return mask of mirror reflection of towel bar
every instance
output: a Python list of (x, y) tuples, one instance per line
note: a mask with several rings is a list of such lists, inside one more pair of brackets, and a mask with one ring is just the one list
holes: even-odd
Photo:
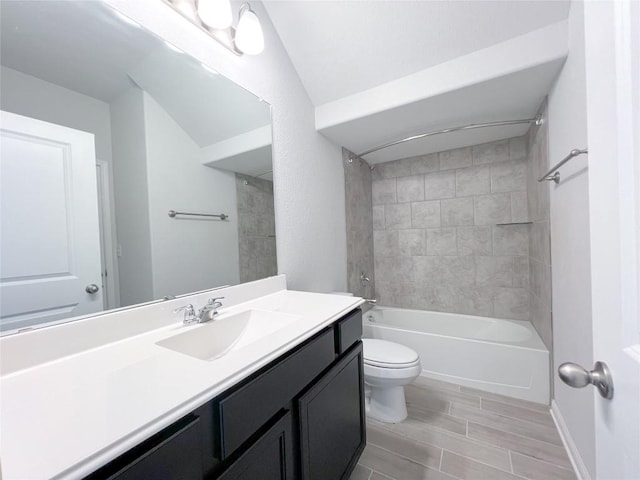
[(229, 218), (228, 215), (224, 214), (206, 214), (196, 213), (180, 212), (173, 210), (169, 210), (168, 215), (169, 217), (173, 218), (179, 215), (191, 216), (208, 217), (220, 218), (222, 220)]

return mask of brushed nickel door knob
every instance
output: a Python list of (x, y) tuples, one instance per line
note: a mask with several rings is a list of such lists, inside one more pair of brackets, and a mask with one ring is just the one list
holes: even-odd
[(98, 292), (99, 291), (99, 287), (95, 284), (90, 284), (85, 287), (85, 289), (86, 293), (90, 294), (94, 294)]
[(603, 362), (596, 362), (592, 371), (588, 371), (584, 368), (576, 363), (568, 362), (561, 364), (558, 369), (559, 376), (563, 382), (572, 387), (577, 388), (582, 388), (590, 384), (594, 385), (598, 390), (602, 397), (610, 400), (613, 396), (613, 382), (610, 371), (607, 365)]

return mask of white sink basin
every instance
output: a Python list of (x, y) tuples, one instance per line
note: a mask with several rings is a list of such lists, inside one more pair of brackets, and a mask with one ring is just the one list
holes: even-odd
[(209, 361), (214, 360), (232, 351), (236, 351), (281, 329), (301, 319), (300, 316), (284, 314), (252, 309), (233, 314), (221, 315), (213, 321), (193, 326), (184, 326), (185, 331), (156, 343), (159, 346), (200, 359)]

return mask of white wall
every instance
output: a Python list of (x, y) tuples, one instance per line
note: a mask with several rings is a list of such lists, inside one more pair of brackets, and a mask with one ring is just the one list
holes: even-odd
[[(239, 283), (238, 224), (235, 178), (233, 173), (218, 170), (202, 165), (200, 148), (160, 105), (145, 91), (144, 96), (144, 119), (153, 279), (153, 298), (161, 298), (166, 295), (177, 295), (209, 288), (213, 285), (231, 285)], [(228, 220), (223, 221), (208, 219), (168, 217), (169, 210), (203, 213), (224, 213), (230, 216)]]
[[(572, 361), (590, 369), (593, 364), (593, 347), (591, 305), (589, 221), (589, 177), (586, 156), (578, 156), (562, 167), (560, 185), (549, 182), (550, 200), (553, 318), (554, 373), (560, 363)], [(586, 84), (585, 76), (584, 9), (581, 1), (574, 1), (571, 5), (569, 20), (569, 57), (549, 96), (548, 112), (549, 140), (549, 161), (552, 166), (562, 159), (572, 148), (584, 148), (587, 144)], [(555, 402), (565, 422), (579, 455), (591, 478), (595, 474), (594, 407), (593, 392), (568, 387), (555, 374), (554, 381)]]
[(154, 0), (132, 2), (128, 0), (106, 0), (112, 5), (193, 56), (268, 102), (272, 105), (275, 206), (278, 264), (278, 272), (287, 274), (289, 288), (316, 291), (344, 290), (346, 286), (346, 242), (344, 176), (340, 149), (316, 132), (314, 122), (314, 109), (298, 77), (262, 4), (252, 1), (252, 7), (260, 18), (265, 34), (265, 51), (259, 56), (236, 57), (162, 3)]
[(103, 101), (87, 96), (15, 70), (2, 66), (0, 75), (2, 79), (0, 83), (0, 109), (7, 111), (53, 123), (91, 133), (95, 135), (96, 154), (98, 159), (109, 162), (112, 158), (111, 135), (109, 105)]
[(125, 306), (149, 301), (154, 298), (151, 259), (149, 208), (144, 123), (144, 112), (143, 93), (138, 87), (133, 87), (111, 103), (112, 134), (114, 142), (113, 147), (113, 160), (114, 190), (118, 238), (121, 254), (118, 258), (121, 306)]

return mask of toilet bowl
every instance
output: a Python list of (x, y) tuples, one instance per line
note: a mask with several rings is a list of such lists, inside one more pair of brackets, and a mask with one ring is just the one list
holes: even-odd
[(367, 416), (386, 423), (399, 423), (407, 417), (407, 412), (404, 391), (404, 386), (411, 383), (421, 372), (420, 359), (415, 351), (405, 346), (390, 342), (376, 339), (363, 339), (364, 380), (365, 386), (365, 399)]

